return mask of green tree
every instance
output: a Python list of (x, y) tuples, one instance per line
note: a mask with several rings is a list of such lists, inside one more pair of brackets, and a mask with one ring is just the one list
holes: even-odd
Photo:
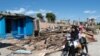
[(37, 17), (38, 17), (40, 21), (44, 21), (43, 16), (41, 13), (37, 13)]
[(48, 22), (50, 23), (54, 23), (56, 19), (56, 17), (54, 13), (46, 13), (46, 17)]

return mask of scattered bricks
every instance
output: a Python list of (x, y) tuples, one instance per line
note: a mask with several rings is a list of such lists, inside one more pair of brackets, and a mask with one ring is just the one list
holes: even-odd
[(45, 40), (39, 42), (37, 42), (34, 47), (35, 47), (36, 50), (40, 50), (45, 49), (46, 45), (45, 44)]
[(28, 46), (30, 45), (26, 45), (23, 47), (27, 49), (25, 50), (32, 50), (30, 51), (35, 50), (34, 45)]
[(57, 35), (52, 35), (48, 38), (47, 39), (46, 41), (47, 49), (52, 48), (58, 48), (62, 46), (65, 40), (64, 36), (62, 35), (64, 34), (55, 34)]

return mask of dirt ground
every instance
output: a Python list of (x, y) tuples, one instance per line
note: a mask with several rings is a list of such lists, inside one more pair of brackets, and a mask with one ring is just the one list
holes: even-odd
[[(11, 56), (44, 56), (46, 54), (47, 50), (43, 49), (45, 50), (33, 51), (32, 50), (32, 54), (10, 54), (14, 52), (13, 51), (6, 49), (9, 47), (9, 43), (8, 45), (7, 43), (8, 46), (2, 47), (0, 47), (0, 56), (8, 56), (6, 55)], [(100, 47), (100, 34), (96, 35), (95, 34), (95, 38), (97, 39), (97, 42), (93, 42), (88, 44), (89, 51), (89, 55), (92, 56), (100, 56), (100, 49), (99, 51)], [(54, 55), (58, 56), (61, 56), (61, 51), (57, 51), (57, 52), (52, 53), (46, 56), (56, 56)], [(2, 42), (7, 42), (7, 40), (0, 40)]]

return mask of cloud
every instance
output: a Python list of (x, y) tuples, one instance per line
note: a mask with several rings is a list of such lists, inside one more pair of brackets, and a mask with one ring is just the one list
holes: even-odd
[(47, 12), (51, 12), (53, 11), (43, 9), (35, 10), (37, 11), (33, 10), (28, 10), (24, 8), (18, 8), (20, 9), (11, 10), (7, 10), (7, 12), (15, 13), (27, 15), (34, 15), (38, 13), (40, 13), (45, 16)]
[(86, 10), (82, 13), (91, 14), (93, 14), (97, 12), (94, 10)]
[(19, 13), (24, 14), (26, 10), (23, 8), (19, 8), (21, 9), (11, 10), (7, 10), (7, 12), (15, 13)]

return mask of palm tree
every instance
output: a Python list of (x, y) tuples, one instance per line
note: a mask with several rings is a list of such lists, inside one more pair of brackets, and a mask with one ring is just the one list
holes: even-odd
[(46, 13), (46, 17), (48, 22), (50, 23), (54, 23), (56, 19), (56, 18), (55, 14), (51, 13)]
[(38, 16), (39, 20), (43, 22), (44, 21), (43, 16), (41, 13), (37, 13), (37, 18)]

